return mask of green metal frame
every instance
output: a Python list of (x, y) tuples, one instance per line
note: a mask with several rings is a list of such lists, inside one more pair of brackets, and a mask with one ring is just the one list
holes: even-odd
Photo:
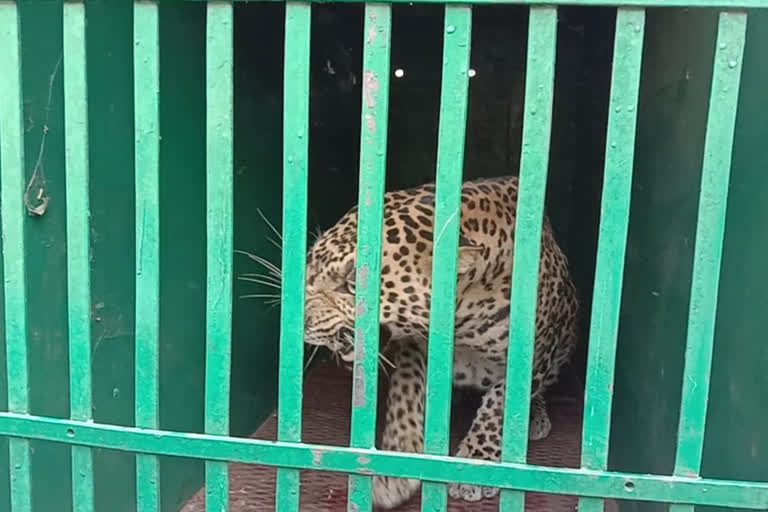
[[(366, 4), (365, 19), (356, 301), (357, 305), (351, 444), (349, 449), (301, 443), (305, 256), (307, 224), (310, 2), (286, 1), (285, 73), (284, 148), (283, 274), (277, 443), (228, 437), (231, 353), (233, 201), (233, 2), (212, 1), (207, 4), (206, 85), (207, 280), (205, 402), (205, 435), (159, 430), (159, 121), (158, 2), (139, 1), (134, 4), (136, 259), (136, 379), (135, 428), (96, 424), (92, 419), (89, 248), (89, 193), (85, 24), (86, 8), (82, 1), (66, 2), (63, 7), (69, 344), (70, 356), (70, 420), (29, 415), (24, 236), (24, 186), (21, 69), (18, 8), (15, 1), (1, 0), (0, 9), (0, 162), (8, 411), (0, 414), (0, 435), (9, 437), (12, 512), (32, 511), (29, 439), (68, 443), (72, 450), (73, 509), (94, 511), (93, 447), (137, 453), (137, 510), (149, 512), (159, 510), (159, 455), (206, 459), (207, 505), (213, 510), (228, 510), (228, 461), (278, 466), (276, 502), (280, 512), (299, 511), (299, 469), (349, 472), (349, 511), (371, 509), (371, 476), (379, 474), (423, 479), (423, 511), (446, 511), (446, 483), (456, 480), (502, 488), (502, 509), (523, 511), (525, 490), (579, 495), (583, 511), (602, 510), (604, 498), (670, 502), (675, 512), (691, 511), (696, 504), (753, 509), (768, 509), (768, 483), (704, 479), (700, 476), (731, 155), (747, 18), (742, 8), (768, 8), (768, 0), (561, 0), (558, 5), (618, 5), (597, 263), (590, 334), (581, 470), (526, 465), (529, 394), (539, 250), (552, 118), (557, 8), (539, 0), (517, 2), (531, 5), (520, 192), (513, 279), (510, 342), (502, 462), (494, 463), (447, 457), (452, 355), (456, 265), (467, 99), (472, 11), (468, 1), (445, 7), (443, 72), (438, 143), (435, 256), (429, 351), (424, 455), (382, 452), (374, 449), (382, 208), (386, 161), (391, 3)], [(709, 110), (697, 231), (675, 475), (640, 475), (607, 471), (616, 345), (629, 212), (635, 133), (646, 7), (664, 6), (721, 7)]]

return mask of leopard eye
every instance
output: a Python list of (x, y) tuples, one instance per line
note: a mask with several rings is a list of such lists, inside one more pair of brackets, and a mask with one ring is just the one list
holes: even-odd
[(355, 293), (355, 281), (354, 274), (352, 274), (345, 282), (345, 286), (346, 290), (349, 294), (354, 295)]

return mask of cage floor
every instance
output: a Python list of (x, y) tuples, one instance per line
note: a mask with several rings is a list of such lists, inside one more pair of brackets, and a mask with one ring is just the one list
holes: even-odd
[[(326, 363), (315, 368), (306, 378), (304, 388), (303, 415), (303, 440), (308, 443), (347, 447), (349, 441), (351, 382), (351, 374), (331, 363)], [(581, 401), (572, 397), (553, 396), (548, 399), (553, 429), (548, 439), (529, 443), (529, 462), (537, 465), (575, 468), (579, 465), (582, 410)], [(233, 463), (230, 467), (229, 507), (231, 512), (262, 512), (275, 510), (274, 495), (276, 469), (271, 467)], [(318, 471), (301, 471), (301, 512), (346, 511), (347, 479), (345, 474)], [(468, 430), (477, 401), (476, 397), (455, 392), (450, 442), (454, 448), (463, 434)], [(526, 510), (532, 512), (571, 512), (577, 509), (577, 498), (570, 496), (527, 493)], [(449, 499), (448, 511), (494, 512), (498, 510), (498, 498), (472, 503)], [(273, 413), (250, 437), (258, 439), (276, 440), (276, 417)], [(205, 490), (202, 488), (183, 505), (180, 512), (205, 512)], [(396, 512), (415, 512), (420, 510), (420, 496), (415, 496), (410, 502), (398, 508)], [(383, 417), (382, 411), (385, 395), (384, 381), (379, 386), (379, 418)], [(616, 503), (608, 502), (605, 508), (606, 512), (617, 511)]]

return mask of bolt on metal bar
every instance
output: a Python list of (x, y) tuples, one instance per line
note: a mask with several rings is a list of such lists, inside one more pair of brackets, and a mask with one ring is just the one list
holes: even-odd
[[(25, 210), (23, 199), (25, 186), (24, 153), (21, 77), (21, 47), (18, 7), (16, 1), (0, 1), (0, 67), (0, 98), (0, 145), (0, 224), (2, 231), (3, 268), (5, 309), (4, 313), (8, 396), (8, 410), (14, 413), (29, 414), (29, 386), (26, 303), (24, 226)], [(9, 442), (9, 464), (11, 509), (15, 512), (32, 512), (32, 494), (30, 475), (30, 444), (28, 439), (12, 438)]]
[[(605, 166), (593, 302), (590, 330), (582, 439), (582, 468), (594, 470), (605, 470), (607, 466), (616, 353), (627, 235), (628, 231), (639, 87), (641, 73), (645, 18), (645, 10), (637, 8), (620, 8), (617, 13), (606, 147)], [(596, 512), (604, 509), (603, 499), (581, 498), (579, 508), (583, 512)]]
[[(540, 251), (550, 147), (556, 54), (557, 12), (556, 7), (531, 7), (529, 19), (523, 130), (513, 261), (509, 340), (507, 364), (501, 460), (507, 462), (525, 463), (527, 456), (532, 366), (534, 349)], [(500, 510), (524, 512), (526, 496), (522, 491), (501, 491)]]
[[(64, 2), (63, 9), (63, 45), (66, 191), (67, 289), (69, 352), (70, 416), (73, 420), (92, 421), (92, 376), (91, 351), (90, 242), (89, 172), (87, 97), (87, 69), (85, 20), (86, 12), (83, 1)], [(71, 466), (74, 510), (86, 512), (94, 511), (94, 482), (92, 449), (87, 447), (71, 446)]]
[[(137, 427), (155, 429), (159, 427), (159, 297), (160, 275), (159, 218), (160, 214), (159, 193), (159, 146), (160, 136), (159, 113), (159, 32), (157, 2), (137, 1), (134, 5), (134, 77), (135, 141), (136, 260), (135, 357), (135, 422)], [(159, 462), (157, 456), (137, 454), (136, 472), (137, 511), (142, 512), (156, 512), (159, 508)]]
[[(426, 454), (443, 455), (448, 454), (449, 444), (455, 312), (455, 302), (462, 184), (468, 100), (468, 77), (472, 27), (472, 13), (470, 5), (445, 6), (442, 80), (438, 138), (431, 303), (427, 364), (427, 383), (424, 430), (424, 450)], [(446, 486), (436, 482), (424, 482), (422, 490), (422, 512), (445, 512), (447, 505)]]
[[(206, 25), (206, 200), (207, 251), (205, 409), (205, 433), (229, 436), (232, 313), (233, 253), (233, 18), (233, 7), (231, 1), (215, 1), (207, 4)], [(228, 463), (216, 461), (206, 461), (206, 508), (223, 512), (228, 511), (229, 493)]]
[[(379, 321), (383, 204), (386, 169), (390, 51), (391, 8), (389, 4), (370, 3), (365, 6), (363, 40), (363, 68), (360, 163), (355, 298), (355, 357), (353, 373), (353, 390), (350, 441), (352, 447), (373, 448), (375, 444), (378, 367), (380, 359)], [(350, 475), (348, 511), (371, 510), (371, 477)]]
[[(719, 21), (709, 106), (697, 224), (685, 358), (685, 362), (674, 474), (680, 476), (696, 476), (700, 473), (705, 432), (718, 295), (732, 152), (747, 21), (746, 12), (721, 12)], [(670, 505), (670, 512), (693, 512), (693, 505)]]
[[(284, 76), (283, 159), (283, 207), (281, 319), (277, 436), (280, 441), (300, 442), (302, 425), (302, 403), (304, 315), (307, 215), (309, 87), (311, 16), (311, 3), (290, 1), (286, 5)], [(277, 472), (276, 495), (276, 511), (281, 512), (297, 512), (299, 508), (299, 471), (295, 469), (279, 468)]]

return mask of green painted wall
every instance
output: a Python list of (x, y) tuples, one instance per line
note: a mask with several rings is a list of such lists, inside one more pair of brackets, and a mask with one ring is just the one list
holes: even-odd
[[(638, 139), (619, 343), (611, 459), (611, 468), (642, 472), (670, 473), (673, 467), (679, 410), (698, 195), (717, 18), (713, 11), (673, 10), (649, 12), (639, 116)], [(768, 396), (768, 378), (764, 369), (768, 360), (763, 327), (768, 307), (764, 266), (768, 232), (760, 226), (768, 214), (764, 198), (768, 187), (765, 171), (768, 158), (765, 85), (768, 75), (763, 55), (768, 41), (768, 12), (750, 12), (737, 124), (727, 218), (703, 469), (706, 477), (765, 481), (768, 419), (764, 405)], [(625, 503), (622, 510), (663, 511), (665, 505)]]
[(768, 215), (768, 177), (765, 172), (768, 167), (768, 124), (765, 117), (768, 107), (765, 85), (768, 81), (768, 68), (765, 64), (765, 50), (768, 46), (768, 11), (750, 13), (740, 108), (738, 113), (722, 275), (717, 322), (712, 385), (702, 473), (709, 477), (765, 481), (768, 474), (768, 411), (765, 406), (768, 401), (768, 348), (766, 344), (765, 323), (768, 312), (765, 265), (768, 248), (768, 231), (763, 224)]

